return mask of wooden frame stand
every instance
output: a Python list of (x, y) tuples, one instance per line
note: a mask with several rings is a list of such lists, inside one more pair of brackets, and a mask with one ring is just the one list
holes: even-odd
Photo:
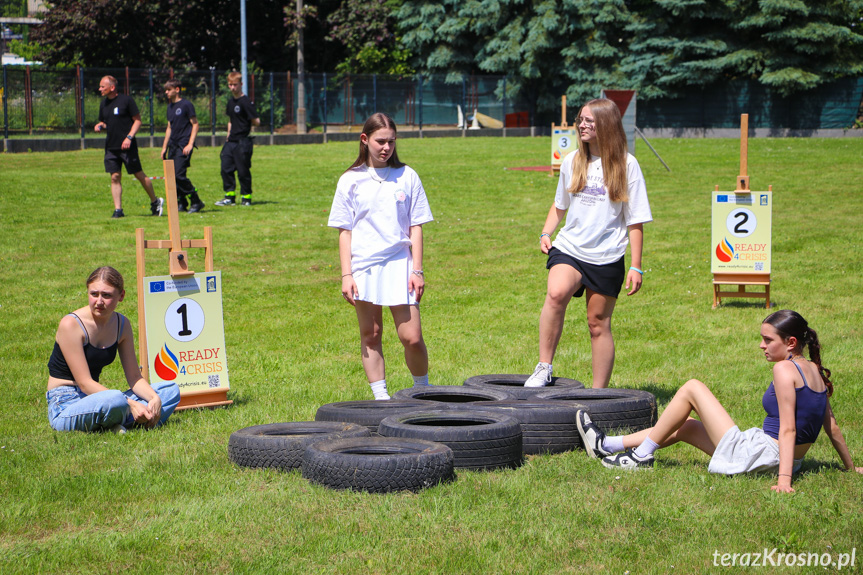
[[(551, 128), (551, 133), (553, 137), (555, 128), (569, 128), (566, 117), (567, 112), (566, 105), (566, 95), (561, 96), (561, 97), (561, 124), (558, 126), (552, 123)], [(555, 164), (553, 161), (550, 168), (550, 175), (553, 176), (559, 173), (560, 169), (560, 164)]]
[[(770, 308), (770, 288), (771, 278), (769, 273), (764, 274), (746, 273), (713, 273), (713, 286), (714, 292), (713, 305), (714, 309), (720, 305), (723, 297), (732, 298), (763, 298), (765, 302), (765, 308)], [(748, 165), (748, 114), (741, 114), (741, 123), (740, 175), (737, 177), (735, 193), (750, 193), (749, 184), (750, 180), (747, 174)], [(757, 291), (751, 292), (746, 291), (746, 286), (762, 286), (766, 289), (762, 292)], [(737, 285), (737, 291), (723, 291), (723, 287)], [(718, 184), (714, 190), (719, 191)], [(772, 185), (768, 189), (772, 192)]]
[[(181, 240), (179, 222), (174, 169), (172, 160), (164, 160), (164, 167), (170, 240), (146, 240), (143, 228), (136, 228), (136, 252), (138, 284), (139, 354), (142, 364), (141, 368), (144, 378), (149, 381), (149, 364), (144, 299), (145, 257), (147, 249), (155, 249), (168, 250), (169, 275), (176, 278), (192, 276), (195, 272), (189, 269), (186, 248), (204, 248), (205, 272), (212, 272), (214, 267), (212, 230), (210, 226), (204, 227), (204, 239)], [(181, 395), (181, 399), (175, 411), (188, 409), (229, 405), (234, 402), (227, 399), (227, 390), (222, 389), (187, 392)]]

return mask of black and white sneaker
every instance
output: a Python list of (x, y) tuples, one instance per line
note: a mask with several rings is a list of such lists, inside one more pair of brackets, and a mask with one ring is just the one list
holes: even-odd
[(638, 457), (635, 453), (635, 449), (631, 449), (618, 453), (605, 457), (601, 460), (603, 465), (608, 468), (615, 469), (620, 468), (632, 470), (645, 469), (652, 469), (654, 464), (654, 456), (650, 455), (644, 458)]
[(252, 202), (251, 197), (247, 197), (243, 196), (241, 200), (241, 206), (251, 206)]
[(605, 433), (592, 422), (587, 412), (580, 409), (577, 413), (577, 426), (586, 452), (593, 458), (602, 458), (612, 455), (613, 453), (604, 449), (602, 445), (605, 438)]
[(125, 217), (125, 215), (122, 209), (116, 209), (113, 213), (111, 217), (113, 218), (111, 219), (116, 219)]
[(221, 200), (215, 202), (216, 207), (217, 206), (231, 206), (236, 205), (237, 201), (236, 203), (234, 196), (225, 196), (225, 198)]
[(162, 216), (163, 212), (164, 203), (164, 199), (157, 197), (151, 204), (151, 214), (154, 216)]

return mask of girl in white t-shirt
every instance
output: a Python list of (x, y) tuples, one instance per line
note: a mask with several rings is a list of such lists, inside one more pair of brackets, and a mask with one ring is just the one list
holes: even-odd
[[(593, 388), (608, 387), (614, 363), (614, 344), (611, 328), (611, 318), (624, 278), (629, 296), (638, 292), (642, 283), (643, 224), (652, 220), (643, 176), (635, 157), (627, 153), (626, 137), (617, 105), (605, 98), (587, 102), (576, 121), (579, 132), (579, 148), (563, 159), (556, 195), (540, 235), (540, 250), (549, 255), (547, 265), (549, 270), (547, 294), (540, 318), (540, 362), (525, 383), (526, 387), (542, 387), (552, 381), (552, 362), (562, 333), (566, 309), (571, 297), (581, 297), (586, 291), (587, 321), (591, 339)], [(631, 244), (631, 266), (627, 271), (623, 260), (627, 244)], [(565, 217), (566, 221), (552, 244), (551, 235)]]
[(339, 179), (329, 219), (328, 226), (339, 229), (339, 249), (342, 279), (342, 294), (345, 300), (355, 307), (360, 329), (362, 363), (375, 399), (388, 399), (381, 337), (383, 329), (382, 308), (388, 306), (393, 317), (398, 336), (405, 350), (405, 360), (416, 385), (428, 385), (428, 356), (421, 329), (419, 303), (424, 291), (422, 224), (433, 220), (423, 186), (416, 172), (399, 160), (395, 150), (396, 126), (391, 117), (377, 112), (365, 122), (360, 138), (359, 154), (356, 160)]

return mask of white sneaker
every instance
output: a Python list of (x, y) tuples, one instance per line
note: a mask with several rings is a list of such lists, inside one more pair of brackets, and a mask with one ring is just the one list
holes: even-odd
[(527, 378), (524, 387), (544, 387), (550, 383), (552, 379), (552, 365), (541, 362), (536, 365), (535, 370), (531, 376)]

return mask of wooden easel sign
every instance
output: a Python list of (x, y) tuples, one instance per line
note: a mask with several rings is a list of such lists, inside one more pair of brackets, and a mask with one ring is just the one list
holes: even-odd
[(559, 172), (563, 158), (568, 154), (578, 149), (578, 126), (569, 128), (566, 117), (566, 96), (561, 96), (561, 125), (557, 126), (553, 122), (551, 128), (552, 133), (551, 144), (551, 176)]
[(176, 382), (180, 388), (182, 396), (191, 392), (204, 392), (227, 391), (229, 387), (228, 369), (225, 348), (222, 301), (221, 276), (219, 271), (197, 273), (188, 277), (157, 276), (144, 278), (144, 293), (150, 380)]
[[(226, 398), (229, 384), (225, 347), (221, 273), (214, 270), (212, 228), (204, 227), (204, 239), (181, 239), (173, 161), (165, 160), (164, 167), (170, 240), (146, 240), (143, 227), (136, 230), (136, 251), (138, 287), (139, 347), (142, 373), (150, 382), (163, 381), (176, 382), (180, 388), (181, 398), (176, 410), (229, 405), (234, 403)], [(146, 277), (146, 249), (167, 250), (169, 275)], [(188, 267), (187, 248), (204, 248), (205, 272), (196, 273)]]
[[(737, 188), (731, 192), (720, 192), (717, 185), (712, 195), (712, 235), (711, 254), (714, 294), (713, 309), (720, 305), (723, 297), (764, 299), (766, 308), (770, 307), (772, 215), (772, 185), (765, 191), (758, 192), (749, 190), (750, 179), (747, 172), (748, 160), (748, 114), (741, 114), (741, 135), (740, 172), (737, 178)], [(747, 291), (747, 286), (762, 286), (765, 291)], [(729, 290), (734, 286), (738, 287), (736, 291)]]
[(772, 192), (724, 192), (714, 191), (712, 195), (712, 273), (744, 273), (767, 274), (771, 273)]

